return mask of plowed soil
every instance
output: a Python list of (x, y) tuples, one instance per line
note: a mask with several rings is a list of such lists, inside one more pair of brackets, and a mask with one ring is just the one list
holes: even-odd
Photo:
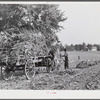
[(74, 68), (65, 70), (66, 71), (52, 72), (48, 73), (44, 72), (36, 74), (36, 76), (31, 80), (26, 80), (25, 76), (21, 71), (20, 76), (17, 72), (18, 75), (13, 76), (13, 79), (8, 81), (2, 80), (1, 76), (0, 79), (0, 89), (20, 89), (24, 90), (22, 89), (29, 90), (27, 89), (40, 90), (80, 90), (78, 89), (83, 90), (90, 89), (88, 90), (100, 89), (100, 64), (86, 68), (82, 69), (78, 69)]

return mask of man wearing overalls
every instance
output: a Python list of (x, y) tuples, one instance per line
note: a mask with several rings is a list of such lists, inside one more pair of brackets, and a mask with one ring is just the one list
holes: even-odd
[(68, 53), (66, 51), (68, 50), (64, 49), (64, 57), (63, 55), (64, 59), (64, 65), (65, 69), (68, 68), (69, 68), (68, 59)]

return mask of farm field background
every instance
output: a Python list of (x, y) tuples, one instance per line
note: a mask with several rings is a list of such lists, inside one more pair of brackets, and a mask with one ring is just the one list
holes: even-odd
[[(89, 51), (84, 52), (86, 51), (74, 51), (70, 52), (68, 51), (69, 65), (70, 68), (75, 68), (78, 63), (79, 63), (78, 56), (80, 56), (80, 60), (86, 60), (84, 61), (89, 60), (100, 60), (100, 51), (91, 51), (93, 52)], [(63, 53), (62, 52), (62, 54), (63, 54)]]

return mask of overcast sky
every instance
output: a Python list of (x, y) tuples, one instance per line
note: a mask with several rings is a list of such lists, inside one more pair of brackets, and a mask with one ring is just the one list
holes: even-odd
[(100, 2), (66, 2), (64, 3), (60, 3), (60, 5), (59, 9), (62, 9), (60, 10), (65, 11), (65, 16), (69, 17), (68, 18), (63, 24), (62, 22), (62, 25), (64, 28), (65, 29), (58, 33), (57, 34), (59, 38), (63, 45), (64, 44), (77, 44), (85, 42), (86, 44), (89, 43), (93, 43), (91, 44), (97, 43), (95, 44), (100, 44)]

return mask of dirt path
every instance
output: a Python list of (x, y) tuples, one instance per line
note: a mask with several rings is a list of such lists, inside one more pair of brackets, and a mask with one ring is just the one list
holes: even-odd
[(56, 72), (47, 73), (43, 72), (45, 73), (35, 74), (37, 75), (33, 78), (35, 79), (30, 80), (26, 80), (25, 76), (22, 74), (18, 76), (14, 76), (13, 80), (9, 81), (5, 81), (1, 79), (1, 76), (0, 79), (0, 89), (22, 89), (29, 90), (27, 89), (40, 90), (55, 90), (53, 89), (60, 90), (75, 90), (82, 89), (80, 90), (89, 89), (100, 89), (100, 64), (87, 68), (82, 69), (78, 69), (72, 68), (74, 69), (69, 69), (63, 72), (64, 71), (60, 72), (62, 71), (56, 73)]

